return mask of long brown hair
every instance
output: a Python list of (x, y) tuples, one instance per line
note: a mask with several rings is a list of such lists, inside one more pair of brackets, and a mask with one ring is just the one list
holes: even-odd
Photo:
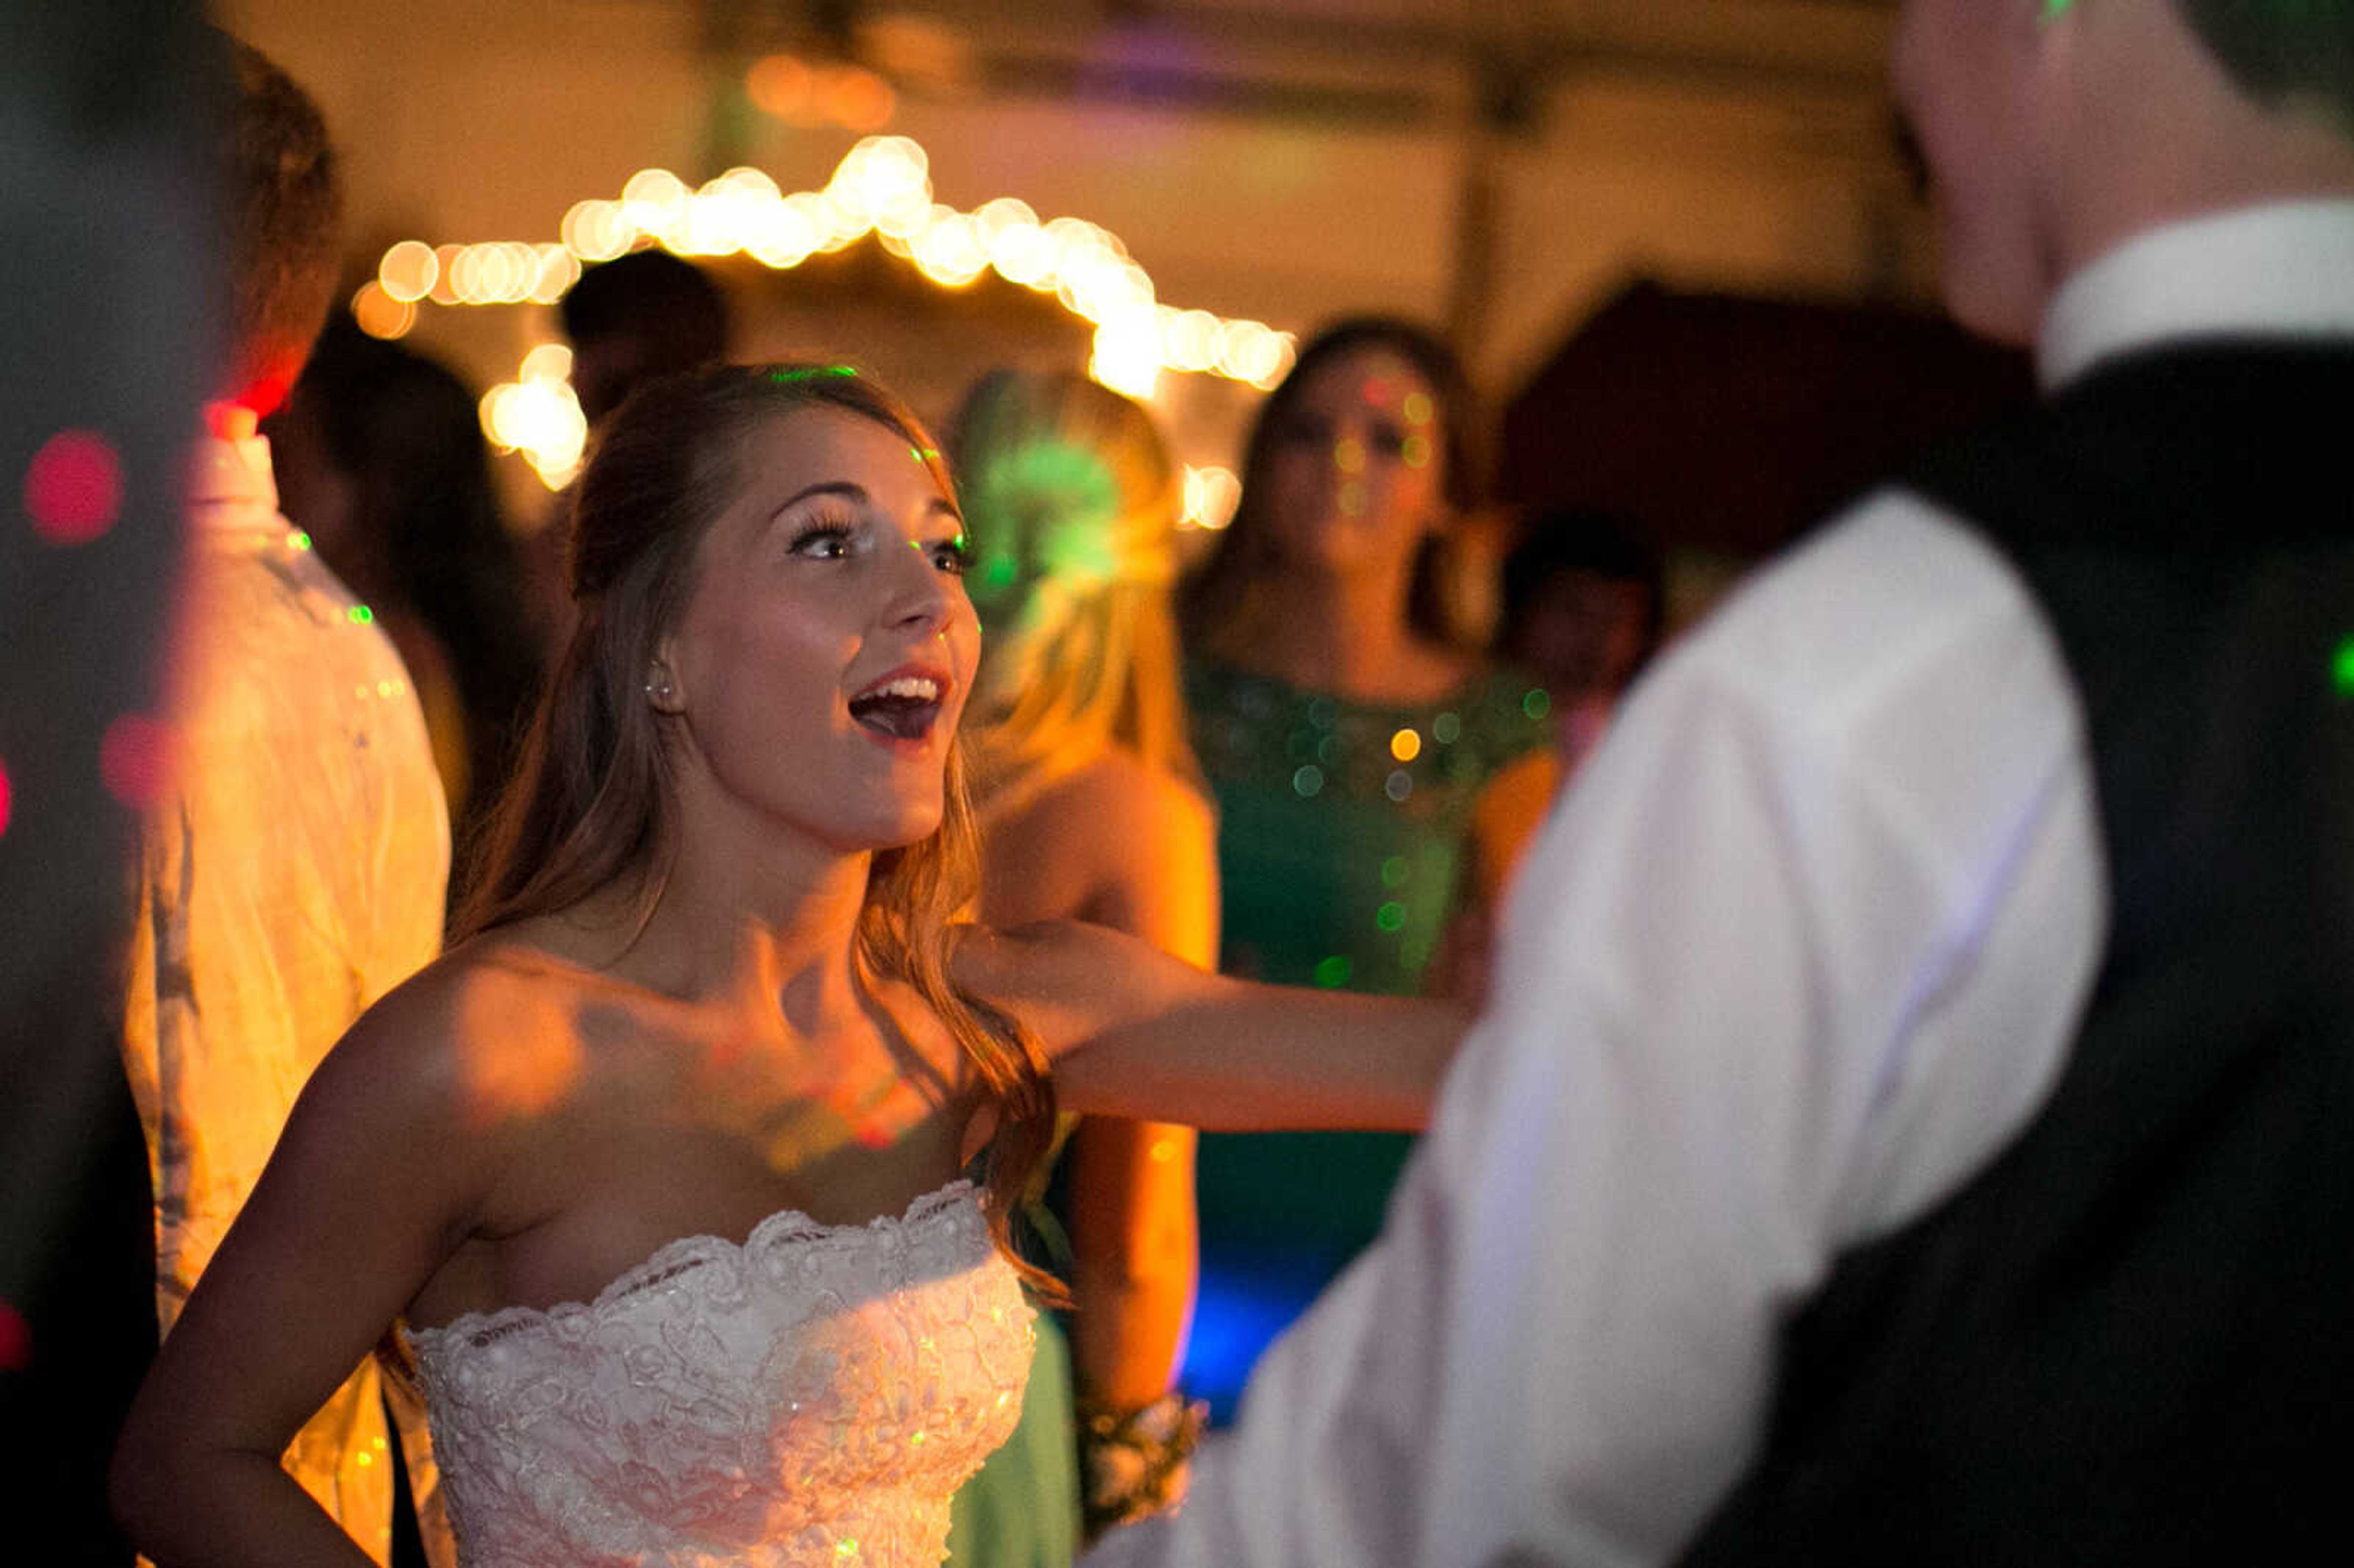
[[(580, 614), (569, 644), (544, 690), (514, 778), (493, 817), (451, 925), (452, 940), (571, 907), (611, 887), (628, 891), (641, 928), (661, 900), (676, 852), (673, 761), (644, 685), (660, 643), (692, 596), (699, 542), (740, 482), (734, 456), (753, 427), (811, 408), (838, 408), (872, 420), (908, 440), (945, 494), (955, 494), (944, 462), (922, 424), (895, 396), (846, 366), (724, 366), (652, 382), (632, 394), (599, 434), (575, 491), (568, 578)], [(963, 781), (961, 747), (950, 747), (941, 827), (924, 840), (874, 854), (854, 944), (864, 974), (894, 977), (911, 987), (949, 1031), (998, 1118), (987, 1183), (991, 1232), (1023, 1274), (1053, 1294), (1060, 1287), (1013, 1252), (1007, 1220), (1051, 1139), (1054, 1102), (1042, 1052), (1018, 1022), (950, 980), (946, 962), (949, 921), (978, 888), (976, 837)]]
[(976, 792), (986, 811), (1019, 800), (1116, 747), (1193, 783), (1200, 778), (1187, 736), (1172, 592), (1182, 491), (1177, 467), (1150, 415), (1136, 403), (1076, 374), (996, 371), (970, 392), (951, 432), (967, 520), (978, 553), (968, 586), (990, 638), (967, 719), (974, 747)]

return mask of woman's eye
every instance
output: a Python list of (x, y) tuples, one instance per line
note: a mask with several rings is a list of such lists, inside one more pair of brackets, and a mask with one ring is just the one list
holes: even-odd
[(935, 566), (948, 575), (961, 577), (967, 573), (970, 562), (971, 549), (967, 536), (960, 534), (951, 539), (940, 542), (932, 546)]
[(1327, 419), (1309, 415), (1294, 415), (1282, 422), (1277, 429), (1277, 439), (1281, 444), (1290, 447), (1322, 447), (1330, 444), (1333, 436), (1332, 424)]
[(846, 526), (831, 524), (819, 524), (809, 526), (793, 538), (788, 552), (798, 556), (821, 559), (838, 559), (849, 555), (852, 535)]

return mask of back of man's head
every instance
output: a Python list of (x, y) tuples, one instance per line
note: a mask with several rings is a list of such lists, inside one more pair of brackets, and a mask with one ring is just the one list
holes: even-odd
[(281, 402), (299, 373), (331, 303), (338, 271), (342, 191), (337, 162), (322, 115), (307, 93), (283, 71), (250, 45), (229, 41), (234, 90), (224, 142), (224, 204), (228, 225), (234, 299), (234, 358), (228, 398), (264, 415)]
[(2172, 0), (2179, 12), (2241, 90), (2270, 109), (2301, 107), (2328, 116), (2349, 136), (2354, 136), (2354, 0)]
[(730, 322), (725, 296), (710, 276), (693, 263), (661, 249), (646, 249), (588, 269), (558, 303), (559, 321), (575, 354), (572, 381), (584, 413), (592, 423), (600, 420), (644, 380), (714, 364), (725, 357)]

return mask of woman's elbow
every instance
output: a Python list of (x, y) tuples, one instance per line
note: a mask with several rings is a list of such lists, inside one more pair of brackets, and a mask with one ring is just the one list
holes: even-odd
[(107, 1477), (107, 1498), (114, 1521), (127, 1540), (152, 1558), (169, 1543), (175, 1532), (213, 1489), (206, 1482), (206, 1454), (186, 1429), (143, 1394), (136, 1403), (117, 1438)]
[(119, 1435), (110, 1463), (107, 1479), (107, 1499), (115, 1524), (134, 1546), (147, 1547), (154, 1541), (153, 1522), (167, 1505), (170, 1489), (168, 1479), (173, 1467), (169, 1442), (154, 1423), (136, 1407)]

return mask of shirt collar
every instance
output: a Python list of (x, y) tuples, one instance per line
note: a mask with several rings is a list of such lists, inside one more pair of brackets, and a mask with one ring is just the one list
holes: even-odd
[(189, 515), (202, 525), (238, 528), (277, 525), (278, 501), (269, 440), (256, 435), (234, 440), (209, 435), (199, 440), (191, 450), (186, 484)]
[(2038, 378), (2048, 392), (2073, 380), (2099, 360), (2162, 341), (2205, 336), (2354, 336), (2354, 199), (2318, 199), (2257, 206), (2166, 226), (2137, 235), (2086, 266), (2064, 283), (2048, 308), (2038, 341)]

